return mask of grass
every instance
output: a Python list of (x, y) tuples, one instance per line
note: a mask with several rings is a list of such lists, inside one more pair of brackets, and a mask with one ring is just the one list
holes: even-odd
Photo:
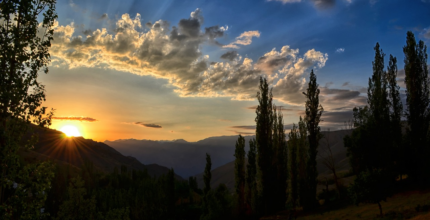
[(342, 209), (328, 211), (306, 216), (299, 217), (298, 219), (302, 220), (331, 219), (329, 220), (342, 219), (379, 219), (412, 219), (417, 220), (426, 219), (430, 219), (430, 190), (425, 191), (410, 191), (397, 194), (387, 199), (387, 201), (381, 203), (384, 215), (384, 217), (379, 217), (379, 209), (377, 204), (361, 204), (358, 206), (350, 205)]

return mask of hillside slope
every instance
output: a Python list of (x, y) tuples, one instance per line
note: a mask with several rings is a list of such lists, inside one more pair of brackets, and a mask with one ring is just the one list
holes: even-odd
[[(142, 170), (147, 169), (149, 174), (159, 176), (168, 172), (168, 168), (155, 164), (145, 165), (139, 162), (135, 157), (125, 156), (106, 144), (81, 137), (68, 137), (63, 133), (59, 131), (51, 129), (33, 126), (34, 131), (39, 135), (39, 142), (35, 145), (33, 150), (27, 151), (21, 151), (22, 155), (28, 158), (43, 159), (50, 159), (62, 163), (68, 163), (77, 167), (81, 167), (85, 161), (89, 161), (93, 163), (96, 168), (104, 172), (112, 172), (114, 168), (123, 165), (129, 169)], [(176, 177), (182, 179), (182, 178), (178, 176)]]
[[(326, 132), (322, 132), (324, 136), (320, 141), (318, 149), (317, 162), (317, 166), (319, 177), (322, 178), (332, 175), (331, 171), (324, 165), (322, 161), (329, 156), (329, 152), (328, 147), (329, 145), (336, 165), (336, 172), (347, 171), (349, 168), (349, 161), (346, 155), (346, 149), (343, 143), (343, 137), (346, 135), (351, 134), (351, 130), (337, 130), (339, 131)], [(234, 187), (234, 157), (232, 161), (227, 163), (221, 166), (214, 168), (211, 172), (212, 175), (211, 184), (212, 189), (222, 183), (226, 184), (231, 191)], [(203, 186), (203, 173), (201, 173), (197, 175), (196, 174), (198, 185), (201, 189)], [(233, 149), (234, 152), (234, 146)]]

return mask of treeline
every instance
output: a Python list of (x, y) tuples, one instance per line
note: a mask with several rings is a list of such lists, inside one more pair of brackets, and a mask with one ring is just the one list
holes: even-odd
[(202, 191), (197, 188), (197, 182), (195, 177), (190, 177), (188, 181), (176, 179), (172, 168), (167, 174), (158, 177), (150, 176), (147, 171), (128, 170), (126, 166), (121, 166), (119, 169), (115, 168), (114, 172), (108, 174), (104, 173), (98, 172), (91, 162), (87, 162), (79, 169), (66, 165), (56, 165), (55, 177), (52, 181), (52, 187), (47, 193), (47, 201), (42, 212), (50, 214), (45, 218), (50, 219), (131, 219), (198, 219), (201, 214), (200, 207)]
[[(373, 63), (373, 73), (369, 83), (366, 106), (353, 108), (353, 132), (344, 138), (344, 144), (347, 149), (351, 167), (351, 174), (356, 176), (354, 183), (347, 188), (339, 184), (333, 164), (331, 168), (334, 174), (337, 193), (330, 193), (327, 188), (317, 197), (324, 198), (334, 195), (335, 199), (346, 199), (357, 204), (367, 202), (378, 204), (381, 217), (383, 214), (380, 202), (395, 192), (401, 182), (426, 187), (430, 182), (430, 120), (430, 96), (426, 46), (422, 40), (417, 43), (412, 32), (408, 32), (406, 44), (403, 48), (406, 91), (402, 91), (397, 83), (398, 76), (397, 59), (390, 55), (386, 71), (384, 60), (385, 55), (377, 42), (375, 49), (375, 57)], [(249, 141), (248, 164), (245, 169), (244, 139), (240, 134), (236, 145), (235, 176), (236, 214), (242, 218), (252, 218), (272, 214), (282, 210), (288, 210), (292, 218), (298, 209), (306, 211), (313, 210), (318, 206), (316, 189), (317, 182), (316, 158), (319, 140), (323, 138), (319, 125), (323, 109), (319, 101), (319, 91), (315, 75), (312, 70), (307, 90), (303, 93), (306, 98), (304, 119), (300, 116), (298, 126), (294, 124), (286, 140), (281, 112), (272, 103), (272, 95), (265, 79), (260, 80), (258, 97), (259, 105), (256, 111), (256, 138)], [(403, 109), (402, 94), (406, 94), (406, 108)]]

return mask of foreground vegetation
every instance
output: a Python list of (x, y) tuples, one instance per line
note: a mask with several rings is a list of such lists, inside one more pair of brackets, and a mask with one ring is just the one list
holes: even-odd
[[(376, 44), (372, 76), (369, 80), (367, 99), (368, 105), (354, 108), (353, 132), (344, 139), (352, 169), (350, 174), (355, 176), (354, 182), (348, 186), (339, 183), (335, 164), (328, 162), (324, 164), (332, 171), (335, 190), (325, 190), (317, 196), (317, 180), (316, 157), (322, 136), (319, 124), (324, 110), (319, 100), (319, 88), (316, 75), (311, 71), (307, 89), (303, 93), (305, 100), (305, 114), (291, 130), (287, 140), (284, 128), (282, 111), (274, 105), (271, 90), (266, 79), (260, 77), (257, 96), (259, 104), (256, 110), (256, 138), (250, 141), (250, 150), (245, 152), (245, 139), (239, 135), (235, 152), (235, 193), (231, 194), (225, 185), (221, 184), (215, 188), (211, 188), (211, 156), (206, 154), (206, 166), (204, 170), (204, 189), (197, 189), (196, 178), (190, 177), (188, 181), (176, 179), (173, 169), (159, 177), (151, 176), (145, 171), (130, 170), (125, 166), (118, 167), (111, 173), (99, 172), (89, 160), (79, 168), (66, 164), (57, 164), (51, 161), (22, 161), (17, 153), (21, 150), (31, 150), (38, 137), (29, 128), (32, 123), (42, 127), (49, 125), (53, 112), (48, 113), (42, 103), (45, 99), (44, 87), (37, 80), (40, 71), (47, 73), (50, 60), (49, 47), (53, 39), (54, 23), (56, 17), (54, 0), (16, 0), (0, 2), (0, 19), (3, 23), (0, 29), (1, 58), (0, 99), (0, 212), (2, 219), (253, 219), (284, 212), (284, 218), (367, 218), (425, 218), (425, 214), (420, 217), (417, 213), (428, 211), (429, 191), (398, 193), (406, 181), (414, 189), (425, 190), (430, 182), (430, 86), (428, 74), (426, 45), (421, 40), (417, 43), (412, 32), (408, 32), (404, 53), (406, 106), (403, 110), (400, 88), (397, 84), (397, 59), (391, 55), (386, 71), (382, 49)], [(354, 204), (361, 206), (344, 208), (335, 204)], [(327, 212), (332, 207), (345, 209)], [(318, 199), (324, 200), (324, 206), (319, 206)], [(37, 17), (44, 16), (40, 26)], [(407, 126), (402, 126), (401, 122), (406, 119)]]

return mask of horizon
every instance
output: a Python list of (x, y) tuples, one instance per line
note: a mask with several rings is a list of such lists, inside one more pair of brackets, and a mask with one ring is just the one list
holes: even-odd
[[(412, 2), (400, 1), (355, 0), (321, 1), (258, 0), (252, 1), (219, 1), (215, 4), (211, 2), (166, 0), (154, 2), (117, 1), (87, 1), (70, 0), (57, 3), (58, 22), (50, 51), (51, 57), (50, 72), (39, 76), (41, 83), (46, 85), (46, 102), (42, 105), (56, 109), (51, 128), (58, 130), (67, 125), (75, 126), (84, 138), (102, 142), (122, 139), (173, 140), (183, 139), (190, 143), (216, 136), (252, 135), (255, 131), (255, 108), (259, 76), (265, 76), (273, 89), (274, 104), (283, 108), (284, 122), (287, 128), (298, 121), (304, 110), (304, 97), (302, 93), (307, 86), (310, 71), (314, 69), (321, 92), (320, 101), (324, 108), (322, 129), (340, 129), (346, 121), (352, 119), (352, 107), (366, 105), (367, 81), (372, 74), (373, 48), (378, 41), (385, 54), (385, 66), (387, 66), (389, 54), (393, 54), (398, 60), (398, 81), (404, 98), (403, 47), (406, 41), (406, 31), (411, 30), (417, 39), (430, 44), (430, 1), (417, 0)], [(408, 11), (414, 11), (414, 16), (408, 16)]]

